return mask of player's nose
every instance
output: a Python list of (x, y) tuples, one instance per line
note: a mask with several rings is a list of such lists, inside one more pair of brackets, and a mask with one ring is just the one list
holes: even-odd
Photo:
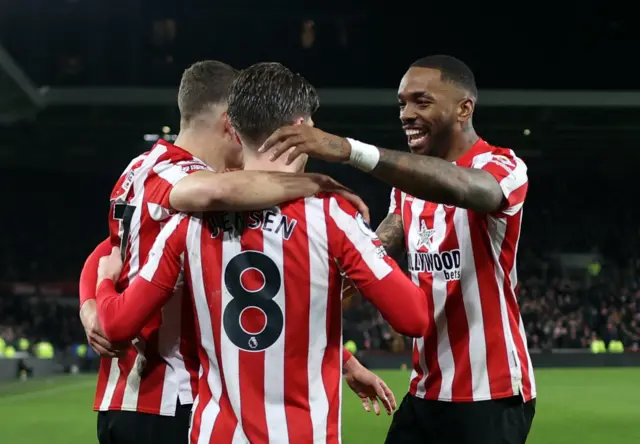
[(415, 111), (414, 107), (409, 104), (408, 104), (400, 110), (400, 119), (403, 124), (409, 124), (413, 122), (417, 119), (417, 115)]

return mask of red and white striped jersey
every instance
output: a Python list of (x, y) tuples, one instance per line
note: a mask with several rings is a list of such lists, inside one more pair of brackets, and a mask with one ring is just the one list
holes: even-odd
[[(155, 308), (137, 305), (135, 292), (147, 295), (155, 294), (154, 288), (168, 291), (174, 288), (176, 278), (182, 269), (193, 296), (201, 367), (198, 397), (194, 405), (190, 439), (192, 443), (312, 444), (340, 442), (342, 347), (341, 271), (345, 272), (393, 325), (412, 324), (415, 337), (426, 331), (428, 315), (424, 303), (424, 294), (407, 279), (398, 267), (386, 254), (379, 241), (350, 203), (337, 195), (301, 199), (266, 210), (246, 214), (222, 213), (205, 219), (178, 214), (169, 221), (159, 236), (137, 280), (120, 296), (105, 297), (102, 284), (98, 291), (99, 310), (121, 310), (132, 315), (126, 324), (139, 322)], [(155, 307), (164, 304), (160, 291)], [(147, 312), (135, 313), (134, 307)]]
[(520, 234), (523, 205), (528, 188), (527, 167), (510, 149), (496, 148), (480, 139), (471, 149), (455, 162), (458, 166), (482, 169), (497, 179), (508, 202), (503, 210), (491, 215), (421, 200), (396, 189), (392, 190), (389, 212), (401, 216), (404, 228), (410, 278), (426, 292), (430, 312), (434, 318), (426, 337), (414, 340), (413, 367), (409, 392), (420, 398), (447, 401), (476, 401), (509, 397), (520, 394), (528, 401), (536, 396), (536, 387), (524, 329), (516, 297), (516, 256)]
[[(193, 314), (188, 299), (182, 297), (182, 291), (178, 288), (163, 312), (145, 327), (142, 337), (146, 338), (129, 349), (122, 358), (101, 358), (94, 408), (99, 411), (114, 410), (135, 411), (168, 416), (175, 415), (177, 399), (182, 405), (192, 403), (196, 392), (199, 367), (193, 327)], [(109, 219), (110, 238), (113, 245), (120, 246), (123, 253), (124, 267), (117, 288), (123, 290), (138, 273), (164, 223), (173, 214), (169, 204), (170, 191), (178, 181), (193, 171), (209, 169), (204, 163), (183, 149), (164, 141), (160, 141), (149, 151), (134, 159), (125, 170), (113, 189)], [(144, 349), (144, 357), (137, 351)]]

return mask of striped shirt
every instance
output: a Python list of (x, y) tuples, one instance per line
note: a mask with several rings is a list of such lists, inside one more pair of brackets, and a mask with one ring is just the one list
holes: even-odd
[(201, 369), (190, 437), (192, 443), (313, 444), (340, 443), (342, 344), (341, 272), (349, 276), (394, 327), (408, 335), (421, 336), (427, 329), (428, 316), (423, 292), (412, 283), (386, 254), (379, 241), (350, 203), (338, 196), (326, 195), (294, 201), (269, 209), (245, 214), (223, 213), (205, 219), (195, 216), (175, 215), (159, 235), (139, 276), (120, 296), (110, 280), (103, 281), (97, 291), (98, 311), (102, 319), (120, 319), (117, 325), (109, 322), (104, 325), (105, 333), (125, 338), (135, 333), (145, 319), (164, 304), (182, 269), (193, 300)]
[(455, 162), (458, 166), (481, 169), (496, 177), (508, 204), (500, 211), (488, 214), (420, 200), (397, 189), (392, 190), (389, 213), (401, 216), (404, 228), (410, 279), (424, 290), (432, 319), (430, 331), (422, 338), (413, 340), (413, 367), (409, 392), (420, 398), (445, 401), (477, 401), (522, 395), (526, 401), (536, 397), (536, 387), (524, 329), (516, 297), (516, 256), (521, 226), (523, 207), (528, 186), (527, 167), (510, 149), (496, 148), (480, 139), (471, 149)]
[[(121, 358), (101, 358), (94, 405), (94, 409), (100, 411), (115, 410), (134, 411), (174, 417), (178, 398), (183, 405), (193, 403), (197, 387), (198, 363), (193, 326), (193, 314), (187, 299), (182, 297), (182, 290), (178, 289), (163, 311), (157, 314), (144, 328), (139, 338), (134, 341), (137, 347), (131, 347)], [(165, 141), (160, 141), (148, 152), (134, 159), (125, 170), (113, 189), (109, 219), (110, 238), (113, 245), (120, 246), (124, 257), (124, 267), (117, 287), (121, 290), (127, 287), (138, 273), (163, 225), (172, 215), (169, 198), (172, 187), (181, 179), (193, 171), (208, 169), (206, 165), (186, 151)]]

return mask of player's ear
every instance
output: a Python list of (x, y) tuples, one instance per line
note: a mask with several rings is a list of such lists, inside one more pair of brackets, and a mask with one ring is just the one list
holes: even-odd
[(473, 113), (474, 108), (475, 104), (473, 99), (469, 97), (465, 97), (458, 105), (457, 113), (459, 122), (464, 122), (470, 119)]
[(239, 137), (236, 132), (232, 125), (226, 111), (221, 114), (221, 119), (223, 123), (224, 132), (225, 136), (228, 140), (237, 142), (239, 144), (241, 143)]
[(299, 117), (295, 119), (293, 123), (294, 126), (299, 125), (301, 125), (305, 123), (305, 119), (303, 117)]

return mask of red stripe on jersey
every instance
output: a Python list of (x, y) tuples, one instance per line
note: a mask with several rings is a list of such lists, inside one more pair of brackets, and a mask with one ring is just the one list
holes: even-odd
[[(454, 361), (454, 373), (452, 385), (452, 397), (460, 399), (472, 399), (473, 395), (470, 354), (469, 355), (470, 339), (469, 324), (467, 318), (460, 280), (448, 280), (447, 285), (447, 297), (445, 303), (445, 312), (447, 319), (447, 328)], [(456, 209), (443, 207), (445, 212), (446, 233), (443, 241), (440, 246), (440, 251), (452, 251), (459, 248), (458, 240), (453, 219)]]
[(309, 329), (298, 329), (298, 325), (309, 325), (311, 289), (309, 243), (307, 237), (307, 219), (306, 214), (292, 214), (291, 207), (284, 209), (283, 214), (296, 219), (297, 223), (294, 232), (288, 240), (283, 242), (283, 283), (286, 294), (295, 294), (296, 298), (288, 298), (285, 307), (285, 342), (284, 379), (284, 397), (286, 418), (289, 436), (294, 436), (298, 442), (313, 442), (313, 427), (310, 414), (308, 379), (300, 375), (308, 375), (309, 341)]
[(150, 356), (147, 360), (145, 367), (141, 376), (138, 398), (138, 404), (142, 406), (147, 405), (161, 405), (163, 394), (165, 378), (167, 367), (166, 363), (158, 356), (157, 345), (158, 340), (156, 332), (152, 337), (152, 341), (147, 341), (146, 347), (156, 347), (155, 351), (145, 349), (145, 354)]
[[(264, 397), (265, 389), (265, 351), (251, 352), (239, 349), (239, 373), (242, 425), (249, 442), (259, 444), (269, 442), (269, 432), (267, 427), (265, 401)], [(262, 229), (245, 230), (241, 238), (242, 251), (252, 250), (263, 251), (263, 240)], [(261, 282), (255, 281), (255, 274), (247, 274), (247, 282), (256, 287), (260, 286)]]

